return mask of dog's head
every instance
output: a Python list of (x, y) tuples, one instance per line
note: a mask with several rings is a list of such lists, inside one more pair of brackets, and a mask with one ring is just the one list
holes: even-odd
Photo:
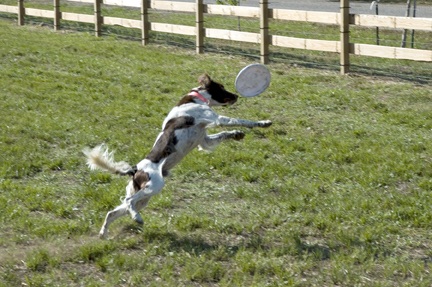
[(200, 93), (205, 94), (209, 94), (204, 96), (209, 100), (209, 106), (217, 106), (230, 105), (234, 104), (237, 100), (238, 96), (226, 90), (223, 85), (212, 80), (207, 74), (203, 74), (197, 79), (201, 86), (198, 89)]

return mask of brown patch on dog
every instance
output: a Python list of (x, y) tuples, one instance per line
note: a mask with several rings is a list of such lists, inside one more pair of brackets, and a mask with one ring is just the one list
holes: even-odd
[(137, 171), (133, 177), (133, 182), (134, 188), (135, 190), (139, 190), (145, 187), (146, 183), (150, 180), (149, 174), (146, 172), (139, 170), (141, 171)]
[(187, 95), (183, 97), (182, 97), (180, 101), (177, 104), (177, 106), (180, 106), (184, 104), (191, 103), (195, 103), (194, 98), (193, 96)]
[(194, 118), (189, 116), (181, 116), (183, 117), (174, 118), (168, 121), (162, 134), (154, 145), (153, 149), (151, 150), (149, 154), (146, 158), (155, 163), (157, 163), (164, 158), (168, 157), (172, 153), (176, 152), (175, 145), (177, 144), (178, 140), (175, 135), (175, 130), (180, 129), (187, 128), (193, 126), (195, 122)]

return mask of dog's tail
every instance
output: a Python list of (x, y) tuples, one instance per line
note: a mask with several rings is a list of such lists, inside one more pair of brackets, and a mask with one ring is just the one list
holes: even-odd
[(108, 171), (115, 174), (124, 175), (134, 175), (137, 171), (127, 163), (123, 161), (119, 162), (114, 162), (113, 152), (109, 152), (107, 147), (103, 144), (92, 149), (86, 148), (82, 151), (87, 158), (87, 164), (91, 170), (99, 169)]

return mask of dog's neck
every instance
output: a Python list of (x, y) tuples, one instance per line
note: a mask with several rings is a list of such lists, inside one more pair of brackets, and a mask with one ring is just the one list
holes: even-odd
[(198, 99), (208, 105), (210, 101), (206, 98), (200, 93), (199, 92), (198, 90), (193, 89), (188, 95)]

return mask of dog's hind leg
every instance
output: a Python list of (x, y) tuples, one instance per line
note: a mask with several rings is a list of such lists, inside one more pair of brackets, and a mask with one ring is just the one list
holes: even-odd
[(107, 235), (108, 231), (108, 226), (115, 220), (122, 216), (126, 215), (128, 212), (127, 204), (124, 201), (124, 203), (118, 206), (113, 210), (108, 212), (105, 218), (105, 220), (99, 233), (99, 237), (104, 239)]
[[(124, 202), (124, 203), (118, 206), (113, 210), (107, 213), (104, 223), (99, 233), (100, 238), (106, 238), (108, 231), (108, 226), (115, 220), (127, 214), (128, 214), (128, 207), (126, 202)], [(145, 199), (138, 201), (135, 205), (135, 210), (139, 211), (140, 210), (144, 208), (148, 203), (150, 199), (151, 198), (145, 198)]]
[(245, 135), (244, 132), (236, 130), (232, 130), (234, 131), (226, 131), (215, 134), (211, 134), (206, 136), (202, 141), (199, 146), (202, 149), (207, 150), (211, 150), (213, 149), (223, 141), (228, 139), (239, 140), (243, 139)]
[(134, 196), (132, 199), (128, 199), (127, 202), (127, 207), (128, 211), (132, 218), (135, 222), (141, 225), (145, 223), (144, 222), (141, 215), (140, 215), (139, 211), (147, 205), (149, 201), (151, 196), (146, 197), (142, 198), (138, 198)]
[(142, 218), (139, 212), (139, 210), (146, 206), (151, 197), (156, 194), (160, 193), (164, 185), (163, 177), (158, 178), (155, 176), (148, 184), (144, 189), (142, 189), (132, 196), (124, 200), (126, 201), (127, 209), (131, 216), (133, 220), (140, 224), (144, 223)]

